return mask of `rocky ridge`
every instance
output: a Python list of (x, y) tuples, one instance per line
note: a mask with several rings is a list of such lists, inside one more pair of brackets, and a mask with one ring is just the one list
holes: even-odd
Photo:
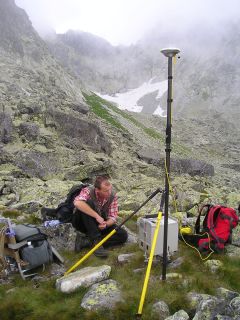
[[(0, 61), (2, 66), (0, 76), (1, 85), (0, 89), (1, 107), (0, 117), (2, 125), (0, 129), (0, 204), (3, 208), (10, 207), (37, 214), (42, 205), (54, 206), (65, 197), (67, 190), (75, 183), (81, 181), (91, 181), (95, 175), (105, 172), (111, 174), (115, 186), (119, 194), (122, 212), (127, 213), (143, 202), (148, 194), (164, 183), (164, 149), (165, 119), (148, 115), (120, 112), (117, 108), (94, 96), (92, 102), (88, 98), (93, 94), (85, 89), (84, 97), (78, 79), (68, 72), (50, 54), (46, 45), (33, 28), (25, 12), (14, 5), (14, 1), (1, 2), (1, 29), (9, 32), (1, 32)], [(227, 144), (227, 131), (225, 127), (226, 122), (217, 122), (217, 130), (206, 131), (210, 122), (190, 119), (180, 119), (173, 123), (172, 178), (174, 187), (181, 190), (179, 198), (179, 205), (184, 211), (194, 203), (205, 200), (235, 206), (239, 200), (239, 173), (236, 166), (238, 148), (236, 142), (228, 147), (228, 160), (221, 151)], [(217, 149), (215, 145), (211, 148), (212, 140), (219, 141), (223, 134), (223, 144)], [(147, 210), (152, 210), (153, 202)], [(182, 130), (183, 125), (188, 132)], [(10, 24), (14, 19), (16, 24)]]

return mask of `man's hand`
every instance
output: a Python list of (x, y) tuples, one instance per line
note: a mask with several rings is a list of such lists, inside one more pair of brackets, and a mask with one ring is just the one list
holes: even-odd
[(74, 206), (79, 210), (92, 217), (93, 218), (95, 218), (98, 224), (102, 224), (104, 221), (104, 219), (95, 211), (84, 201), (80, 200), (76, 200), (78, 201), (74, 201)]
[(100, 225), (106, 222), (104, 220), (100, 215), (97, 215), (96, 219), (95, 217), (96, 220), (99, 224)]
[(115, 221), (113, 219), (109, 218), (108, 218), (106, 222), (106, 227), (109, 227), (115, 224)]
[(101, 230), (105, 229), (107, 226), (106, 221), (104, 221), (104, 222), (98, 225), (98, 228)]

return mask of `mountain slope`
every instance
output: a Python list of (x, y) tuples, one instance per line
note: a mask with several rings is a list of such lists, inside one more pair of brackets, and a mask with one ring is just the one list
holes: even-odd
[[(50, 205), (59, 201), (59, 197), (64, 195), (66, 191), (75, 181), (84, 180), (89, 180), (97, 174), (109, 172), (113, 174), (114, 178), (118, 181), (119, 189), (125, 189), (125, 181), (123, 173), (129, 174), (128, 178), (131, 183), (128, 188), (135, 182), (135, 175), (148, 168), (150, 173), (156, 170), (152, 165), (148, 166), (138, 160), (135, 152), (136, 148), (129, 134), (125, 132), (123, 128), (116, 128), (96, 115), (84, 101), (79, 81), (62, 67), (50, 53), (44, 42), (35, 31), (24, 11), (15, 6), (14, 1), (0, 1), (1, 34), (0, 51), (0, 119), (1, 123), (0, 132), (0, 205), (15, 205), (22, 208), (20, 203), (30, 203), (36, 201), (36, 206), (29, 210), (36, 211), (42, 203), (46, 203)], [(153, 173), (148, 176), (143, 175), (140, 180), (145, 180), (151, 186)], [(134, 166), (135, 173), (131, 173)], [(3, 33), (8, 29), (8, 34)]]
[[(73, 71), (92, 89), (100, 93), (106, 93), (101, 97), (117, 102), (122, 96), (121, 109), (140, 111), (147, 113), (155, 113), (159, 105), (162, 109), (166, 110), (167, 92), (159, 98), (155, 92), (144, 92), (138, 101), (144, 102), (144, 108), (131, 104), (129, 99), (124, 107), (124, 99), (132, 92), (138, 92), (145, 82), (149, 81), (151, 75), (156, 76), (155, 81), (167, 79), (167, 59), (160, 53), (160, 49), (168, 45), (169, 39), (181, 49), (180, 58), (174, 66), (173, 93), (174, 102), (173, 106), (174, 112), (174, 117), (183, 123), (188, 119), (190, 127), (194, 124), (197, 130), (201, 128), (202, 136), (199, 141), (203, 141), (201, 147), (207, 148), (209, 152), (216, 152), (222, 155), (227, 151), (229, 162), (235, 165), (240, 151), (240, 130), (239, 126), (240, 112), (240, 96), (238, 88), (240, 84), (240, 65), (238, 57), (240, 50), (240, 25), (230, 22), (222, 26), (219, 33), (217, 28), (209, 30), (203, 26), (197, 26), (191, 30), (177, 31), (168, 34), (164, 33), (163, 28), (157, 27), (136, 45), (129, 48), (119, 47), (112, 47), (103, 40), (96, 39), (92, 36), (78, 33), (57, 36), (58, 40), (56, 46), (50, 44), (51, 48), (59, 52), (58, 47), (60, 43), (63, 47), (67, 46), (77, 60), (80, 61), (76, 65), (72, 64), (69, 55), (65, 55), (65, 60)], [(101, 41), (101, 49), (96, 57), (97, 41)], [(93, 53), (86, 55), (87, 51), (94, 47)], [(185, 136), (189, 136), (188, 129), (185, 125), (186, 131)], [(123, 70), (126, 71), (126, 77), (123, 77)], [(85, 65), (86, 57), (89, 61)], [(79, 68), (79, 63), (84, 66)]]
[(118, 92), (123, 92), (130, 88), (134, 88), (142, 84), (147, 79), (154, 77), (153, 69), (159, 66), (158, 59), (154, 59), (144, 50), (138, 46), (132, 46), (128, 47), (120, 46), (115, 47), (111, 45), (103, 39), (85, 32), (75, 31), (69, 31), (65, 34), (58, 34), (54, 37), (45, 39), (51, 51), (59, 60), (62, 64), (66, 66), (85, 83), (85, 86), (94, 91), (111, 94)]
[[(2, 31), (10, 29), (8, 37), (0, 32), (2, 39), (0, 43), (0, 95), (1, 99), (0, 112), (0, 206), (11, 206), (36, 213), (43, 204), (56, 205), (76, 181), (90, 181), (96, 174), (107, 173), (111, 174), (122, 204), (122, 210), (132, 210), (145, 200), (151, 190), (164, 185), (164, 149), (165, 119), (157, 117), (136, 118), (139, 114), (124, 112), (111, 104), (90, 92), (86, 82), (84, 93), (79, 83), (85, 83), (85, 78), (77, 79), (68, 71), (49, 53), (48, 48), (32, 27), (27, 15), (20, 9), (15, 6), (13, 1), (0, 1), (1, 25)], [(224, 164), (231, 166), (235, 164), (229, 159), (225, 162), (209, 156), (210, 149), (204, 148), (204, 158), (198, 146), (212, 137), (207, 130), (203, 140), (196, 136), (193, 141), (196, 150), (192, 148), (193, 143), (186, 138), (183, 128), (195, 128), (190, 118), (186, 123), (180, 123), (178, 130), (175, 134), (173, 142), (172, 172), (174, 177), (174, 185), (180, 188), (183, 195), (179, 204), (184, 210), (193, 203), (200, 201), (202, 191), (211, 193), (212, 200), (218, 196), (230, 203), (234, 203), (236, 186), (239, 180), (235, 168), (229, 167), (229, 175), (217, 170)], [(124, 56), (129, 54), (128, 60), (133, 68), (126, 69), (128, 74), (132, 73), (130, 80), (141, 83), (143, 77), (152, 70), (143, 68), (134, 74), (134, 68), (141, 65), (135, 56), (136, 48), (128, 48), (123, 55), (113, 58), (124, 63)], [(227, 191), (233, 197), (222, 196)], [(89, 71), (94, 69), (88, 64), (86, 68)], [(120, 84), (121, 75), (114, 84)], [(225, 190), (220, 189), (222, 185), (227, 186)], [(228, 185), (228, 180), (233, 181), (232, 185)], [(213, 164), (217, 174), (213, 177), (214, 171)], [(121, 81), (122, 87), (127, 84)], [(106, 81), (111, 84), (111, 78)], [(192, 188), (198, 183), (198, 188)], [(4, 20), (3, 13), (8, 19)], [(219, 138), (218, 131), (215, 136)], [(212, 164), (207, 163), (208, 158)], [(204, 125), (199, 127), (205, 129)]]
[[(174, 96), (177, 107), (175, 112), (179, 116), (192, 116), (203, 117), (207, 115), (214, 118), (214, 112), (223, 112), (231, 122), (237, 126), (236, 120), (239, 116), (239, 109), (240, 97), (238, 91), (240, 81), (239, 46), (240, 29), (238, 25), (231, 22), (221, 27), (220, 33), (217, 28), (210, 31), (203, 26), (197, 26), (192, 29), (188, 29), (183, 32), (177, 31), (167, 34), (162, 26), (158, 26), (135, 45), (130, 47), (113, 47), (104, 40), (89, 34), (70, 31), (63, 35), (56, 35), (55, 42), (48, 40), (48, 45), (61, 62), (69, 67), (84, 82), (86, 86), (94, 91), (105, 94), (119, 94), (138, 87), (152, 78), (157, 76), (157, 81), (167, 79), (167, 59), (160, 53), (160, 49), (168, 45), (169, 40), (181, 49), (181, 58), (176, 65), (174, 77)], [(166, 98), (165, 95), (159, 104), (164, 105)], [(148, 113), (152, 111), (152, 107), (143, 109)]]

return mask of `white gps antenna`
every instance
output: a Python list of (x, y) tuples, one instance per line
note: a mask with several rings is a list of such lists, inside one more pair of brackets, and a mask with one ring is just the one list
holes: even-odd
[(173, 57), (181, 51), (177, 48), (163, 48), (165, 49), (161, 49), (161, 53), (163, 53), (166, 57), (171, 58)]

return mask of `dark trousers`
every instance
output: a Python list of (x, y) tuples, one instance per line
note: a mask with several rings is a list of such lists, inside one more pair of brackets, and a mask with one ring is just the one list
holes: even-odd
[[(74, 228), (75, 228), (79, 231), (86, 234), (89, 238), (92, 241), (100, 239), (102, 239), (114, 229), (118, 226), (115, 224), (102, 230), (99, 230), (97, 220), (92, 217), (84, 213), (79, 210), (78, 210), (74, 213), (73, 217), (72, 222)], [(128, 236), (127, 232), (123, 229), (122, 228), (118, 228), (115, 234), (114, 234), (104, 243), (104, 247), (108, 247), (117, 245), (121, 245), (127, 241)]]

